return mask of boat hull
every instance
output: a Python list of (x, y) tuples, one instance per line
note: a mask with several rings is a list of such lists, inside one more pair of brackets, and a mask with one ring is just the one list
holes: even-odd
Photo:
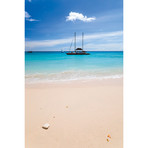
[(65, 53), (68, 55), (90, 55), (90, 53)]
[(32, 51), (28, 51), (28, 53), (32, 53)]

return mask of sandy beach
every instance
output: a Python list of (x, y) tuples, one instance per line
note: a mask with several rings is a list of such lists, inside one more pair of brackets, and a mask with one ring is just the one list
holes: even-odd
[[(84, 82), (76, 82), (48, 84), (42, 84), (26, 85), (25, 94), (25, 147), (28, 148), (122, 148), (123, 146), (123, 93), (123, 79), (121, 78), (119, 79), (113, 79), (103, 80)], [(49, 123), (50, 127), (46, 130), (41, 127), (46, 123)], [(107, 137), (108, 133), (112, 138)]]

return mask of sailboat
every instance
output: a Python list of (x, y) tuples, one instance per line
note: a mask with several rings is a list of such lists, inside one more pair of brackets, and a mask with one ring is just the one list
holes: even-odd
[(28, 53), (32, 53), (32, 51), (28, 51)]
[(28, 53), (32, 53), (31, 49), (30, 49), (26, 52)]
[[(74, 47), (74, 51), (70, 51), (65, 54), (70, 55), (90, 55), (90, 53), (88, 53), (85, 51), (84, 50), (84, 46), (83, 48), (84, 44), (84, 40), (83, 42), (84, 37), (84, 33), (82, 33), (82, 48), (76, 48), (76, 31), (74, 34), (74, 41), (75, 39)], [(72, 46), (72, 43), (71, 44)], [(70, 48), (71, 48), (71, 47), (70, 46)]]

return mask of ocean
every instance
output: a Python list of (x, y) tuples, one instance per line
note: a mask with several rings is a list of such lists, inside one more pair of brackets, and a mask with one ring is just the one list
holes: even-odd
[(90, 55), (66, 55), (66, 53), (56, 52), (35, 52), (29, 53), (25, 52), (25, 79), (26, 83), (44, 83), (59, 82), (68, 81), (83, 80), (85, 81), (94, 79), (98, 80), (107, 79), (117, 79), (123, 77), (123, 52), (121, 51), (92, 51), (94, 52), (90, 52), (89, 51)]

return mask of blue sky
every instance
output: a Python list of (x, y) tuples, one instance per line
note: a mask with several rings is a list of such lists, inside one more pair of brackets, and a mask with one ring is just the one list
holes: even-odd
[(77, 31), (77, 47), (81, 47), (81, 33), (84, 32), (85, 36), (84, 35), (85, 42), (84, 46), (85, 50), (92, 51), (97, 51), (95, 50), (104, 51), (118, 51), (123, 50), (123, 1), (121, 0), (61, 0), (25, 0), (25, 50), (40, 51), (50, 51), (65, 50), (69, 50), (71, 42), (73, 38), (73, 33)]

